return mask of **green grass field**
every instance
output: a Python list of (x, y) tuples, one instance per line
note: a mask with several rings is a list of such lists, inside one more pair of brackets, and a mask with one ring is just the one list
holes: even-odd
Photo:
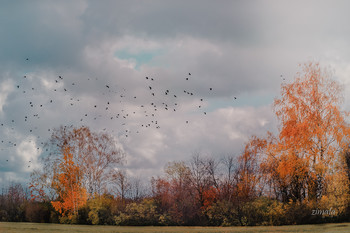
[(51, 233), (57, 232), (61, 233), (70, 232), (86, 232), (103, 233), (132, 232), (201, 232), (205, 233), (214, 232), (242, 232), (246, 233), (267, 232), (281, 233), (304, 232), (314, 233), (325, 232), (334, 233), (332, 232), (341, 233), (346, 233), (350, 232), (350, 223), (327, 224), (311, 225), (281, 226), (248, 227), (128, 227), (106, 226), (69, 225), (57, 224), (24, 223), (16, 223), (0, 222), (0, 233), (35, 233), (44, 232)]

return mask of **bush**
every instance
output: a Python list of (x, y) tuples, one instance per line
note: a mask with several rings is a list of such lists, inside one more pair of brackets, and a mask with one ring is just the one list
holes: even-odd
[(125, 212), (121, 212), (118, 216), (115, 216), (115, 223), (118, 225), (144, 226), (148, 225), (167, 225), (169, 220), (169, 217), (165, 215), (161, 215), (156, 211), (157, 207), (155, 204), (154, 200), (151, 200), (145, 199), (140, 203), (131, 203), (126, 206)]
[(87, 202), (87, 221), (92, 224), (95, 225), (113, 225), (115, 224), (114, 217), (117, 211), (117, 201), (111, 196), (106, 194), (101, 196), (97, 196)]
[(241, 225), (238, 219), (238, 216), (237, 211), (233, 203), (226, 200), (222, 200), (212, 204), (211, 206), (207, 208), (206, 213), (208, 217), (209, 223), (209, 225), (220, 226), (236, 226)]
[(260, 197), (252, 201), (245, 203), (242, 208), (241, 213), (241, 217), (240, 221), (242, 225), (254, 226), (257, 225), (281, 225), (286, 224), (286, 211), (284, 205), (280, 201), (270, 199), (266, 197)]

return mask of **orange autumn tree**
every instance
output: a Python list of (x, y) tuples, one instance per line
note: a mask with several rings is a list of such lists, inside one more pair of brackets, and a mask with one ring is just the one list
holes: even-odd
[(57, 190), (58, 196), (58, 200), (51, 202), (56, 211), (57, 211), (64, 216), (68, 216), (69, 219), (73, 219), (71, 218), (78, 215), (79, 208), (85, 204), (87, 200), (87, 194), (85, 189), (82, 185), (82, 173), (80, 167), (73, 161), (73, 156), (70, 152), (70, 148), (65, 146), (63, 154), (63, 158), (58, 166), (58, 170), (54, 172), (54, 179), (51, 185)]
[(272, 186), (271, 189), (275, 190), (276, 197), (287, 203), (290, 200), (299, 201), (308, 200), (318, 202), (329, 194), (328, 185), (337, 169), (339, 169), (338, 163), (341, 161), (341, 151), (349, 144), (349, 127), (345, 120), (347, 113), (340, 110), (341, 99), (341, 86), (335, 81), (331, 79), (331, 73), (326, 70), (321, 68), (318, 63), (309, 62), (302, 66), (302, 73), (298, 73), (295, 81), (289, 84), (283, 83), (281, 87), (281, 98), (274, 100), (275, 112), (280, 123), (279, 136), (276, 143), (269, 144), (265, 159), (261, 166), (262, 170)]
[(52, 134), (50, 138), (45, 144), (46, 153), (39, 160), (42, 166), (31, 173), (30, 186), (31, 195), (34, 200), (54, 201), (58, 194), (58, 190), (52, 185), (52, 181), (56, 179), (54, 171), (61, 171), (58, 167), (59, 163), (63, 160), (63, 156), (66, 146), (73, 155), (72, 161), (80, 168), (81, 178), (80, 182), (87, 192), (88, 198), (93, 198), (97, 195), (100, 196), (106, 193), (112, 193), (113, 185), (115, 181), (115, 177), (119, 172), (117, 167), (124, 162), (125, 155), (122, 149), (118, 145), (116, 138), (109, 134), (104, 132), (92, 132), (88, 126), (75, 127), (73, 125), (69, 126), (61, 126), (52, 130)]
[(253, 199), (260, 195), (261, 195), (263, 187), (261, 182), (262, 176), (260, 172), (260, 162), (261, 154), (265, 153), (266, 146), (271, 136), (270, 132), (267, 139), (263, 138), (259, 138), (255, 136), (252, 137), (245, 146), (243, 153), (238, 157), (237, 182), (237, 193), (236, 198), (238, 198), (239, 202), (245, 202)]

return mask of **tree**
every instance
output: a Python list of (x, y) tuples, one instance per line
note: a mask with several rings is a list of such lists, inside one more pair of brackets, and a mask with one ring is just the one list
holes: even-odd
[(124, 200), (127, 195), (130, 191), (131, 187), (131, 185), (129, 181), (129, 177), (127, 175), (125, 171), (119, 171), (113, 175), (113, 184), (115, 184), (116, 190), (116, 194), (121, 197), (122, 200)]
[(132, 177), (130, 183), (130, 196), (132, 200), (137, 201), (141, 200), (142, 198), (146, 197), (147, 193), (146, 186), (142, 181), (140, 177)]
[(66, 216), (70, 219), (74, 216), (78, 215), (79, 208), (80, 208), (86, 203), (87, 199), (86, 191), (82, 184), (82, 173), (79, 165), (74, 162), (73, 156), (70, 152), (69, 147), (65, 147), (63, 155), (63, 159), (58, 166), (58, 171), (54, 172), (53, 180), (52, 185), (58, 192), (58, 200), (51, 202), (56, 211), (57, 211), (64, 216)]
[(31, 180), (30, 187), (33, 198), (42, 198), (48, 200), (54, 200), (57, 196), (57, 187), (53, 187), (51, 182), (55, 173), (58, 169), (58, 165), (62, 158), (66, 147), (69, 147), (73, 162), (80, 167), (82, 185), (86, 190), (89, 197), (93, 197), (95, 193), (99, 195), (103, 193), (110, 192), (113, 177), (118, 171), (117, 167), (123, 163), (125, 156), (122, 150), (118, 145), (116, 139), (107, 133), (100, 133), (92, 132), (88, 127), (84, 126), (78, 128), (63, 126), (54, 129), (50, 139), (46, 144), (47, 155), (43, 156), (41, 161), (43, 165), (42, 170), (35, 170), (31, 175)]
[(196, 192), (196, 197), (198, 201), (198, 204), (201, 208), (204, 204), (204, 192), (209, 189), (212, 184), (211, 179), (211, 178), (208, 173), (207, 164), (206, 164), (204, 159), (200, 157), (200, 155), (199, 154), (195, 154), (191, 159), (189, 168), (190, 170), (190, 180)]
[(200, 209), (197, 204), (197, 200), (196, 196), (195, 191), (190, 181), (191, 175), (189, 167), (182, 161), (178, 162), (170, 162), (165, 166), (164, 170), (167, 175), (163, 178), (153, 178), (151, 182), (152, 184), (152, 195), (162, 213), (168, 214), (172, 222), (178, 225), (187, 224), (194, 224), (195, 219), (200, 213)]
[(277, 117), (280, 122), (279, 136), (276, 143), (270, 144), (265, 160), (262, 165), (262, 167), (267, 175), (269, 181), (273, 184), (276, 196), (280, 196), (285, 203), (290, 199), (301, 201), (306, 198), (318, 202), (322, 196), (327, 194), (327, 180), (336, 167), (335, 164), (339, 159), (340, 152), (349, 142), (349, 128), (344, 118), (349, 114), (340, 110), (341, 97), (340, 93), (342, 89), (340, 85), (335, 81), (331, 79), (331, 73), (325, 69), (321, 69), (319, 64), (310, 62), (302, 66), (302, 73), (299, 72), (294, 82), (289, 84), (283, 83), (281, 87), (281, 98), (275, 99), (274, 104), (275, 112)]
[(25, 208), (28, 199), (26, 191), (21, 184), (17, 183), (11, 183), (6, 190), (5, 188), (2, 189), (2, 193), (0, 196), (0, 221), (4, 221), (15, 222), (24, 221), (25, 217)]
[(238, 164), (236, 157), (232, 156), (225, 156), (221, 161), (223, 174), (220, 185), (221, 194), (222, 198), (229, 201), (229, 203), (232, 199), (235, 187), (236, 187), (236, 183), (237, 183), (235, 174), (237, 169), (238, 169), (236, 164)]
[(267, 143), (266, 139), (261, 139), (256, 137), (252, 137), (246, 145), (244, 150), (242, 154), (238, 158), (237, 181), (237, 197), (239, 197), (239, 202), (244, 202), (255, 198), (261, 195), (263, 187), (260, 186), (261, 184), (260, 161), (261, 155), (266, 148), (266, 143)]

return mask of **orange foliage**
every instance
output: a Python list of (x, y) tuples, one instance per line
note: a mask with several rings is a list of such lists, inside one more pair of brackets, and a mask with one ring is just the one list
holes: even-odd
[(44, 185), (41, 184), (41, 182), (37, 181), (37, 178), (33, 176), (37, 175), (34, 173), (33, 172), (32, 179), (29, 184), (29, 188), (30, 192), (31, 201), (44, 201), (46, 196), (46, 194), (44, 190)]
[(307, 194), (310, 199), (319, 199), (324, 192), (326, 183), (324, 181), (332, 169), (341, 149), (345, 147), (349, 141), (349, 128), (344, 118), (348, 113), (340, 111), (339, 106), (341, 99), (340, 95), (341, 87), (338, 83), (330, 79), (331, 74), (325, 70), (321, 69), (319, 65), (311, 62), (303, 65), (303, 73), (298, 75), (294, 82), (289, 84), (282, 84), (281, 91), (281, 99), (275, 99), (274, 105), (276, 114), (280, 122), (280, 131), (278, 141), (268, 145), (267, 155), (261, 166), (263, 171), (270, 182), (274, 183), (274, 188), (279, 190), (285, 202), (289, 198), (302, 200)]
[(204, 191), (203, 194), (203, 198), (204, 200), (202, 209), (207, 209), (209, 207), (218, 200), (219, 195), (219, 191), (218, 189), (214, 187), (210, 187), (209, 189)]
[(158, 201), (160, 206), (164, 207), (164, 209), (166, 209), (170, 207), (172, 203), (172, 196), (171, 189), (171, 185), (167, 180), (159, 178), (156, 179), (152, 178), (152, 189), (153, 195), (157, 201)]
[(243, 153), (239, 156), (238, 161), (239, 162), (238, 173), (237, 194), (242, 201), (246, 201), (256, 196), (260, 192), (262, 187), (259, 187), (260, 182), (261, 178), (259, 163), (260, 154), (263, 152), (266, 147), (267, 141), (266, 139), (261, 139), (256, 137), (252, 137), (246, 145)]
[(59, 165), (59, 172), (55, 174), (53, 184), (52, 184), (57, 191), (58, 189), (59, 200), (51, 202), (56, 211), (63, 215), (68, 215), (69, 218), (78, 213), (78, 209), (84, 205), (87, 200), (87, 196), (86, 191), (83, 187), (82, 189), (81, 178), (82, 175), (79, 166), (74, 163), (73, 156), (70, 152), (69, 148), (67, 146), (64, 150), (63, 159)]

